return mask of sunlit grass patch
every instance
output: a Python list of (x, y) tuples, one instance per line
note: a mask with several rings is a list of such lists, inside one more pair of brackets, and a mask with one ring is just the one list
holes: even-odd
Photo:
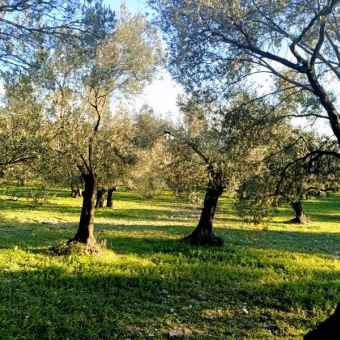
[(23, 197), (16, 201), (1, 199), (0, 244), (0, 339), (7, 339), (151, 339), (166, 339), (176, 334), (189, 339), (302, 339), (303, 334), (331, 313), (337, 304), (340, 287), (340, 235), (337, 229), (336, 205), (340, 203), (338, 195), (302, 201), (307, 214), (311, 216), (310, 224), (302, 226), (285, 222), (293, 218), (289, 207), (283, 207), (271, 223), (256, 226), (243, 223), (236, 214), (230, 199), (223, 197), (216, 213), (215, 232), (225, 240), (225, 246), (217, 248), (191, 247), (179, 240), (189, 234), (197, 224), (200, 212), (197, 207), (178, 201), (168, 192), (145, 201), (132, 191), (115, 192), (114, 209), (104, 208), (96, 210), (96, 237), (99, 242), (105, 242), (107, 248), (98, 256), (80, 256), (76, 253), (65, 256), (51, 256), (48, 252), (50, 247), (66, 241), (75, 234), (79, 218), (81, 199), (71, 199), (67, 190), (55, 190), (58, 205), (48, 201), (33, 208), (28, 198)]

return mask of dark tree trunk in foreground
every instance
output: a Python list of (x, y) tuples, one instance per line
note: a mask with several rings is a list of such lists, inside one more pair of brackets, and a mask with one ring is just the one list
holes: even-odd
[(105, 197), (106, 189), (102, 188), (103, 189), (98, 189), (97, 192), (97, 200), (95, 206), (95, 208), (102, 207), (104, 206)]
[(74, 198), (78, 198), (82, 197), (81, 190), (80, 188), (76, 187), (77, 188), (72, 188), (71, 191), (70, 197)]
[(190, 235), (185, 237), (184, 240), (192, 245), (220, 246), (224, 245), (223, 244), (223, 240), (217, 236), (213, 232), (213, 221), (216, 208), (219, 196), (223, 193), (223, 187), (220, 185), (215, 185), (210, 181), (207, 189), (204, 201), (204, 206), (202, 210), (200, 220), (195, 230)]
[(307, 223), (307, 219), (304, 211), (302, 207), (301, 202), (299, 199), (298, 201), (289, 203), (294, 210), (296, 217), (291, 221), (298, 223), (303, 224)]
[(108, 189), (107, 202), (106, 207), (113, 208), (113, 192), (117, 190), (116, 189), (115, 187)]
[(95, 201), (97, 185), (97, 178), (96, 173), (90, 172), (88, 173), (83, 173), (82, 176), (84, 180), (85, 186), (83, 193), (83, 203), (81, 213), (80, 220), (77, 232), (73, 239), (68, 242), (74, 241), (89, 244), (95, 244), (94, 231), (94, 223)]
[(340, 304), (339, 304), (336, 309), (334, 313), (330, 317), (320, 324), (319, 325), (316, 329), (308, 333), (304, 336), (304, 340), (339, 340), (340, 338)]

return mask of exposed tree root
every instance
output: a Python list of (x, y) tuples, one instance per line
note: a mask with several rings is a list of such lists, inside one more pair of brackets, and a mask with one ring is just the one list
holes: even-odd
[(183, 238), (183, 241), (191, 245), (196, 246), (211, 246), (209, 247), (216, 246), (223, 246), (224, 242), (222, 238), (219, 237), (212, 232), (210, 232), (202, 233), (204, 232), (198, 233), (194, 231), (193, 233)]
[(102, 245), (98, 243), (88, 243), (88, 244), (71, 240), (68, 242), (62, 242), (48, 250), (48, 254), (53, 256), (74, 255), (98, 255), (102, 254)]
[(305, 216), (301, 216), (303, 217), (296, 217), (288, 221), (289, 223), (304, 224), (308, 224), (309, 221), (307, 217)]

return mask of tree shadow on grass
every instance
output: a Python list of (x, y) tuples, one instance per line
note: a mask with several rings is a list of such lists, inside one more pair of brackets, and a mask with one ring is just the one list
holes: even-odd
[(340, 243), (340, 233), (332, 233), (312, 231), (308, 231), (308, 225), (301, 226), (301, 231), (284, 231), (260, 229), (256, 230), (252, 229), (237, 229), (219, 228), (215, 230), (216, 233), (224, 238), (226, 245), (230, 244), (235, 245), (250, 247), (263, 250), (270, 249), (287, 252), (313, 254), (317, 253), (321, 255), (329, 255), (336, 256), (340, 255), (339, 245)]
[[(88, 338), (111, 339), (113, 334), (118, 338), (149, 338), (149, 334), (154, 334), (156, 339), (165, 339), (171, 329), (185, 329), (187, 338), (204, 338), (213, 335), (216, 339), (232, 337), (256, 339), (259, 333), (275, 334), (286, 339), (296, 339), (299, 329), (312, 329), (315, 323), (325, 318), (321, 313), (317, 319), (312, 312), (316, 308), (329, 314), (335, 306), (339, 288), (339, 272), (322, 270), (306, 275), (303, 269), (287, 282), (284, 275), (290, 271), (286, 255), (279, 253), (288, 251), (294, 261), (294, 253), (332, 255), (340, 241), (340, 234), (310, 232), (305, 228), (300, 232), (270, 231), (230, 228), (216, 228), (215, 232), (225, 238), (226, 246), (217, 248), (193, 247), (179, 241), (181, 234), (188, 232), (188, 227), (180, 226), (170, 230), (168, 226), (134, 224), (130, 225), (99, 224), (95, 227), (101, 238), (106, 239), (108, 246), (115, 254), (111, 260), (92, 257), (89, 263), (81, 257), (61, 257), (58, 265), (53, 265), (54, 259), (47, 256), (44, 264), (19, 263), (16, 271), (8, 272), (5, 266), (0, 274), (0, 299), (3, 303), (0, 309), (0, 338), (20, 338), (25, 333), (41, 339), (71, 337), (77, 339)], [(47, 247), (73, 235), (76, 230), (75, 223), (61, 223), (54, 225), (16, 223), (3, 231), (11, 235), (7, 240), (0, 234), (0, 249), (17, 247), (35, 255), (45, 254)], [(243, 313), (244, 305), (250, 314)], [(303, 310), (313, 316), (308, 318)]]
[[(300, 231), (255, 230), (250, 228), (221, 227), (215, 228), (215, 233), (224, 239), (225, 245), (221, 250), (232, 247), (250, 248), (261, 250), (275, 250), (281, 252), (327, 255), (339, 258), (340, 233), (312, 232), (308, 232), (308, 226), (302, 226)], [(152, 251), (170, 251), (190, 247), (179, 241), (185, 236), (192, 232), (195, 227), (194, 223), (187, 225), (181, 225), (181, 220), (173, 220), (179, 225), (172, 225), (164, 218), (157, 219), (147, 224), (142, 220), (127, 224), (119, 224), (114, 220), (110, 223), (97, 223), (95, 227), (95, 233), (98, 240), (105, 240), (112, 250), (122, 253), (135, 253), (139, 255), (147, 254)], [(62, 222), (54, 224), (46, 223), (22, 223), (12, 222), (7, 224), (0, 224), (0, 248), (11, 248), (15, 246), (26, 247), (42, 247), (53, 246), (61, 241), (70, 239), (76, 233), (78, 223), (66, 223)], [(164, 225), (158, 223), (164, 220)], [(124, 250), (118, 248), (122, 245)]]
[[(248, 250), (250, 248), (257, 252), (271, 250), (278, 252), (297, 254), (317, 254), (320, 256), (330, 256), (335, 259), (340, 259), (340, 253), (339, 247), (340, 241), (340, 233), (334, 234), (323, 233), (289, 232), (272, 231), (260, 232), (230, 229), (231, 230), (221, 229), (214, 230), (218, 236), (222, 236), (225, 242), (224, 247), (193, 247), (182, 241), (183, 237), (192, 232), (193, 227), (183, 227), (173, 228), (170, 232), (169, 227), (130, 225), (127, 227), (122, 227), (119, 231), (127, 234), (132, 233), (132, 236), (126, 235), (117, 235), (118, 230), (113, 227), (101, 229), (97, 227), (97, 235), (99, 240), (105, 240), (111, 250), (124, 254), (135, 254), (139, 256), (147, 256), (153, 253), (164, 252), (162, 253), (183, 252), (196, 250), (203, 253), (207, 253), (209, 259), (212, 252), (221, 261), (225, 260), (223, 256), (218, 254), (228, 253), (237, 247)], [(151, 235), (156, 232), (156, 236)], [(160, 232), (164, 236), (159, 236)]]
[[(278, 282), (274, 284), (263, 284), (273, 273), (241, 262), (236, 250), (226, 259), (208, 256), (209, 249), (195, 251), (191, 254), (188, 247), (188, 253), (184, 254), (177, 249), (173, 254), (157, 258), (152, 256), (148, 261), (137, 262), (128, 257), (97, 258), (90, 261), (81, 257), (65, 257), (57, 261), (52, 258), (44, 263), (19, 263), (15, 271), (0, 271), (0, 297), (2, 304), (0, 311), (0, 334), (3, 339), (27, 337), (43, 339), (60, 339), (64, 338), (83, 339), (120, 339), (133, 338), (148, 339), (152, 333), (156, 339), (166, 339), (171, 330), (181, 330), (186, 334), (186, 338), (214, 339), (247, 337), (251, 339), (260, 338), (259, 334), (270, 332), (286, 339), (295, 339), (299, 330), (306, 330), (312, 326), (310, 321), (305, 315), (293, 313), (297, 310), (311, 310), (311, 302), (323, 306), (331, 296), (327, 295), (325, 301), (315, 301), (307, 297), (320, 290), (329, 289), (330, 283), (335, 278), (326, 272), (317, 273), (322, 280), (317, 282), (302, 278), (294, 282)], [(168, 248), (173, 247), (174, 243), (169, 241)], [(215, 253), (224, 253), (220, 247)], [(245, 305), (248, 313), (244, 312)]]

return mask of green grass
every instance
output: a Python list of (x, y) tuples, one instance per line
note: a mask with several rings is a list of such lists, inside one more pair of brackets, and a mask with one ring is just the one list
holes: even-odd
[[(303, 226), (287, 223), (293, 216), (289, 208), (282, 208), (272, 222), (258, 226), (243, 224), (235, 214), (230, 199), (222, 196), (216, 215), (215, 232), (225, 240), (225, 246), (218, 248), (191, 247), (178, 241), (182, 237), (189, 234), (197, 223), (201, 211), (196, 207), (177, 202), (168, 192), (146, 201), (131, 191), (115, 192), (114, 209), (103, 208), (96, 211), (96, 237), (108, 245), (102, 256), (48, 256), (47, 249), (74, 236), (79, 218), (81, 199), (68, 198), (68, 191), (55, 189), (47, 192), (36, 188), (19, 188), (7, 186), (5, 191), (0, 187), (0, 339), (168, 339), (171, 331), (188, 339), (301, 339), (305, 333), (332, 313), (339, 300), (340, 280), (340, 236), (338, 228), (340, 199), (336, 194), (326, 198), (313, 198), (302, 203), (312, 222)], [(13, 196), (19, 197), (18, 201), (12, 201)]]

